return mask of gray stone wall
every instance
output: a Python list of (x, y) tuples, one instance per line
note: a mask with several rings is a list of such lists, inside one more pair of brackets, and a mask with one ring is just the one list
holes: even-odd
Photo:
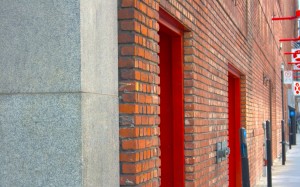
[(2, 0), (0, 4), (0, 144), (0, 186), (6, 187), (15, 186), (111, 186), (119, 186), (118, 106), (117, 47), (117, 1), (81, 0), (69, 0), (65, 1), (57, 0)]
[(81, 99), (80, 94), (6, 94), (0, 96), (0, 135), (1, 139), (0, 144), (1, 149), (0, 166), (0, 187), (39, 186), (81, 186), (82, 181), (81, 158), (82, 153), (81, 130), (81, 116), (80, 105)]
[(0, 53), (1, 58), (0, 81), (0, 89), (1, 93), (44, 93), (79, 92), (81, 87), (80, 76), (81, 67), (80, 58), (80, 17), (79, 0), (57, 1), (59, 0), (30, 0), (4, 0), (0, 2)]

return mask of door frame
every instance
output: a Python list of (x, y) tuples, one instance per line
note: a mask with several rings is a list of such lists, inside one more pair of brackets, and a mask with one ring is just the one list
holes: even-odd
[(229, 186), (234, 186), (238, 187), (242, 186), (242, 169), (241, 162), (240, 143), (240, 139), (241, 117), (241, 83), (240, 85), (241, 74), (236, 68), (229, 64), (228, 67), (228, 138), (229, 146), (231, 150), (229, 157)]
[[(159, 13), (160, 18), (159, 19), (160, 29), (159, 33), (163, 33), (164, 35), (168, 35), (168, 40), (169, 38), (172, 46), (171, 53), (171, 59), (170, 69), (165, 73), (171, 76), (171, 85), (170, 95), (172, 95), (172, 101), (173, 107), (170, 108), (173, 122), (171, 127), (172, 131), (171, 133), (166, 130), (161, 129), (161, 134), (160, 136), (161, 140), (169, 139), (171, 140), (165, 140), (172, 143), (172, 151), (168, 152), (168, 151), (161, 150), (162, 154), (165, 154), (164, 159), (166, 156), (172, 159), (170, 166), (167, 166), (169, 171), (161, 171), (162, 186), (166, 186), (164, 184), (164, 180), (172, 180), (168, 182), (174, 185), (175, 184), (178, 186), (184, 186), (185, 175), (184, 168), (184, 109), (183, 76), (183, 35), (184, 27), (176, 20), (167, 13), (167, 12), (160, 8)], [(171, 172), (166, 179), (165, 179), (164, 172)], [(164, 78), (164, 72), (160, 72), (161, 81)], [(161, 160), (163, 166), (165, 160)]]

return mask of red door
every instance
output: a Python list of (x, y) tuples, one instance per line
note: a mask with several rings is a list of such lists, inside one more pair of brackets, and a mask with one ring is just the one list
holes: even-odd
[(229, 73), (228, 82), (228, 98), (229, 106), (228, 104), (229, 110), (229, 146), (230, 150), (229, 161), (229, 186), (232, 187), (241, 187), (242, 185), (241, 163), (240, 142), (240, 138), (239, 129), (241, 128), (240, 101), (240, 79), (239, 74), (235, 69), (231, 68)]
[(173, 19), (169, 18), (166, 13), (160, 11), (160, 30), (159, 32), (160, 40), (159, 44), (160, 48), (159, 58), (160, 56), (160, 87), (161, 91), (160, 98), (160, 138), (161, 146), (160, 144), (161, 154), (161, 187), (184, 187), (184, 128), (183, 105), (183, 42), (182, 31), (178, 28)]

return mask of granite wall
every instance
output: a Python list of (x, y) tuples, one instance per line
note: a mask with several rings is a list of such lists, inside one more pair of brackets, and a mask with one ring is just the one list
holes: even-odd
[(118, 102), (117, 24), (117, 1), (81, 0), (69, 0), (65, 1), (57, 0), (2, 0), (0, 4), (0, 136), (0, 186), (95, 186), (119, 186)]

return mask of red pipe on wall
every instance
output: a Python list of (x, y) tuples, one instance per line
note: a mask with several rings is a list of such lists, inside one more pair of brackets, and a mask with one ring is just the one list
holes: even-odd
[(296, 38), (287, 38), (278, 40), (281, 42), (290, 41), (299, 41), (300, 39), (300, 37)]
[(300, 61), (295, 61), (297, 62), (288, 62), (288, 64), (300, 64)]
[(278, 18), (274, 17), (272, 19), (273, 21), (286, 20), (293, 20), (300, 17), (300, 10), (296, 10), (296, 15), (295, 16), (285, 17), (276, 17)]

